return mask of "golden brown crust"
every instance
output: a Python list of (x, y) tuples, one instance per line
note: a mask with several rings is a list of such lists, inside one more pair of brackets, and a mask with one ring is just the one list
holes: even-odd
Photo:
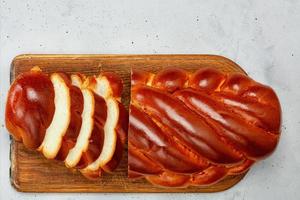
[[(194, 73), (190, 73), (184, 70), (175, 68), (169, 68), (160, 71), (156, 74), (132, 70), (132, 83), (129, 128), (129, 170), (132, 177), (144, 177), (154, 184), (166, 187), (185, 187), (189, 185), (207, 185), (214, 184), (230, 174), (239, 174), (247, 171), (256, 160), (260, 160), (271, 154), (277, 146), (280, 132), (281, 114), (280, 104), (276, 95), (272, 89), (254, 81), (248, 77), (238, 73), (226, 74), (211, 68), (202, 68)], [(149, 173), (149, 166), (156, 166), (158, 174)]]
[[(20, 75), (13, 83), (8, 94), (6, 109), (6, 126), (15, 139), (24, 143), (29, 148), (34, 149), (38, 149), (43, 142), (46, 131), (52, 122), (55, 110), (55, 102), (54, 104), (55, 94), (54, 87), (49, 76), (44, 73), (38, 68), (35, 68), (31, 71)], [(82, 90), (89, 90), (94, 103), (93, 110), (93, 125), (91, 134), (89, 138), (87, 147), (81, 155), (78, 163), (74, 165), (75, 168), (82, 169), (86, 167), (97, 159), (102, 150), (104, 139), (104, 128), (107, 118), (107, 103), (105, 99), (92, 91), (92, 87), (97, 86), (97, 82), (95, 81), (95, 77), (87, 77), (81, 74), (74, 74), (70, 76), (63, 73), (55, 73), (62, 81), (67, 86), (70, 100), (70, 120), (67, 128), (62, 138), (60, 147), (54, 159), (62, 161), (66, 159), (71, 149), (73, 149), (78, 139), (82, 124), (82, 117), (84, 106), (84, 100)], [(122, 81), (116, 74), (103, 72), (100, 76), (104, 77), (107, 84), (110, 97), (118, 100), (118, 122), (116, 128), (117, 140), (115, 150), (111, 160), (106, 165), (101, 167), (96, 170), (87, 172), (80, 170), (84, 176), (91, 179), (95, 179), (100, 177), (103, 171), (112, 172), (118, 165), (122, 157), (122, 154), (127, 135), (128, 118), (128, 114), (123, 105), (119, 102), (122, 91)]]
[(89, 141), (87, 150), (83, 152), (80, 162), (77, 164), (77, 168), (82, 169), (84, 168), (93, 162), (97, 159), (101, 151), (103, 146), (104, 136), (104, 132), (103, 128), (106, 122), (107, 110), (106, 104), (103, 98), (93, 93), (94, 98), (95, 102), (95, 109), (93, 119), (94, 119), (94, 123), (93, 128)]
[(49, 76), (38, 71), (30, 71), (18, 76), (11, 86), (8, 94), (6, 106), (6, 112), (5, 116), (6, 126), (8, 130), (13, 136), (17, 140), (23, 142), (27, 148), (35, 149), (40, 146), (44, 138), (45, 132), (52, 120), (54, 113), (55, 108), (54, 101), (54, 89)]
[(83, 107), (83, 97), (81, 92), (79, 88), (72, 85), (71, 81), (69, 76), (63, 73), (60, 73), (61, 77), (63, 77), (68, 86), (70, 91), (71, 107), (70, 109), (71, 113), (71, 118), (69, 126), (62, 140), (62, 144), (60, 149), (55, 159), (63, 161), (67, 156), (69, 152), (69, 150), (73, 148), (75, 146), (82, 122), (81, 113), (82, 115)]

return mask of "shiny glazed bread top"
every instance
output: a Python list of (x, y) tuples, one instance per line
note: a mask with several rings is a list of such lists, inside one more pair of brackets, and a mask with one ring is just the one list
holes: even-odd
[(216, 183), (228, 175), (244, 173), (256, 161), (264, 158), (274, 151), (279, 139), (281, 119), (281, 111), (279, 101), (273, 90), (269, 87), (256, 82), (247, 76), (239, 73), (223, 73), (213, 68), (202, 68), (193, 73), (177, 68), (168, 68), (160, 71), (156, 74), (138, 70), (132, 70), (132, 80), (129, 128), (129, 176), (135, 178), (144, 177), (154, 184), (170, 187), (185, 187), (189, 185), (208, 185)]
[(96, 178), (100, 176), (102, 171), (111, 172), (117, 167), (122, 157), (123, 148), (126, 140), (128, 119), (128, 114), (121, 102), (122, 81), (115, 73), (104, 72), (97, 76), (87, 77), (81, 74), (75, 74), (69, 75), (62, 73), (45, 74), (38, 68), (34, 68), (29, 72), (24, 73), (18, 76), (11, 86), (8, 94), (6, 108), (6, 125), (8, 130), (17, 141), (23, 142), (26, 147), (40, 151), (46, 158), (64, 161), (66, 166), (70, 168), (76, 168), (80, 170), (82, 174), (89, 178)]

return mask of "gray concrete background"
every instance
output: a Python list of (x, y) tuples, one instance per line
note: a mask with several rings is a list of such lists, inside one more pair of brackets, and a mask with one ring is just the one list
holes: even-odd
[[(181, 1), (177, 0), (153, 1), (132, 0), (124, 1), (102, 1), (98, 0), (84, 1), (69, 0), (35, 1), (0, 0), (0, 7), (0, 131), (0, 199), (78, 199), (156, 199), (160, 200), (171, 199), (269, 199), (300, 199), (300, 119), (299, 115), (300, 107), (300, 0), (286, 0), (262, 1), (258, 0), (246, 1), (237, 0), (223, 1), (212, 0), (208, 1), (191, 0)], [(272, 156), (254, 166), (245, 178), (237, 185), (228, 191), (212, 194), (30, 194), (18, 193), (11, 186), (9, 180), (9, 137), (4, 126), (4, 108), (6, 95), (9, 85), (9, 71), (11, 59), (21, 53), (136, 53), (140, 54), (177, 53), (219, 54), (230, 58), (243, 66), (250, 76), (259, 81), (272, 86), (276, 91), (282, 103), (283, 117), (282, 136), (279, 146)]]

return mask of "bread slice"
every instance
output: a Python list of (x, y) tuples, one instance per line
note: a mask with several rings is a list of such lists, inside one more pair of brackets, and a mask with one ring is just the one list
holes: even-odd
[(82, 123), (80, 131), (75, 145), (69, 152), (65, 160), (65, 165), (70, 168), (76, 166), (80, 160), (82, 153), (87, 150), (89, 142), (89, 139), (92, 133), (93, 129), (94, 121), (93, 117), (95, 110), (95, 102), (93, 94), (89, 89), (81, 89), (81, 91), (83, 95), (84, 103), (82, 115)]
[(117, 101), (111, 98), (106, 100), (107, 108), (107, 119), (104, 128), (104, 142), (102, 150), (98, 158), (92, 163), (86, 167), (83, 171), (87, 170), (89, 171), (93, 171), (97, 170), (101, 167), (108, 163), (112, 158), (115, 151), (116, 147), (117, 136), (115, 128), (116, 128), (119, 116), (119, 111)]
[(73, 86), (75, 86), (79, 88), (82, 88), (84, 80), (87, 78), (82, 74), (76, 73), (78, 74), (73, 74), (70, 76), (71, 80)]
[[(7, 117), (6, 122), (17, 140), (22, 141), (29, 147), (37, 150), (44, 154), (45, 158), (63, 161), (68, 168), (79, 169), (83, 175), (89, 178), (99, 178), (103, 171), (108, 172), (112, 172), (118, 165), (122, 157), (123, 149), (127, 134), (128, 114), (120, 101), (122, 89), (122, 81), (116, 74), (109, 72), (103, 72), (99, 77), (87, 77), (79, 73), (70, 75), (62, 73), (55, 73), (48, 75), (43, 73), (40, 68), (36, 67), (20, 78), (13, 88), (24, 86), (23, 91), (14, 91), (10, 97), (12, 103), (8, 105), (6, 113)], [(25, 106), (30, 105), (30, 108), (21, 113), (23, 115), (13, 118), (10, 116), (15, 116), (12, 110), (16, 103), (16, 98), (20, 98), (20, 95), (25, 102), (17, 104), (19, 110), (23, 111)], [(38, 108), (33, 112), (29, 109)]]
[(50, 125), (46, 130), (45, 136), (42, 143), (39, 147), (38, 150), (42, 152), (46, 158), (51, 159), (55, 158), (61, 146), (63, 136), (64, 136), (69, 126), (70, 121), (71, 117), (70, 106), (71, 108), (71, 102), (69, 89), (62, 76), (57, 73), (53, 73), (50, 77), (52, 83), (54, 88), (55, 98), (54, 97), (55, 110), (54, 115), (52, 121)]
[(107, 117), (106, 122), (104, 126), (104, 141), (102, 150), (99, 156), (93, 163), (89, 164), (86, 168), (82, 169), (82, 173), (87, 173), (98, 170), (106, 165), (112, 159), (116, 149), (117, 140), (117, 136), (116, 129), (118, 123), (119, 117), (119, 107), (118, 102), (113, 96), (113, 90), (108, 79), (104, 76), (100, 75), (93, 80), (89, 80), (89, 88), (93, 90), (96, 94), (104, 98), (106, 102), (107, 108)]

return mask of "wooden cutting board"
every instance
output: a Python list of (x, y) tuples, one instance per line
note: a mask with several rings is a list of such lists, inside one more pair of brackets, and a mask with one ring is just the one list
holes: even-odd
[[(21, 144), (12, 140), (11, 145), (11, 167), (10, 171), (11, 183), (18, 191), (27, 192), (214, 192), (226, 190), (240, 181), (246, 175), (230, 176), (217, 184), (209, 187), (168, 188), (162, 188), (153, 186), (144, 180), (129, 180), (127, 177), (127, 149), (125, 152), (121, 163), (114, 174), (104, 174), (100, 181), (90, 181), (83, 177), (79, 172), (71, 171), (65, 167), (63, 163), (52, 160), (47, 160), (37, 152), (28, 150)], [(120, 75), (124, 82), (124, 89), (122, 99), (127, 109), (130, 99), (130, 75), (131, 67), (141, 68), (153, 72), (165, 67), (178, 67), (193, 71), (202, 67), (213, 67), (225, 72), (236, 72), (245, 73), (236, 63), (224, 57), (211, 55), (19, 55), (13, 61), (11, 67), (11, 82), (21, 73), (29, 70), (35, 66), (39, 66), (43, 71), (48, 73), (62, 71), (67, 73), (80, 72), (89, 75), (98, 74), (100, 70), (107, 71), (113, 71)]]

